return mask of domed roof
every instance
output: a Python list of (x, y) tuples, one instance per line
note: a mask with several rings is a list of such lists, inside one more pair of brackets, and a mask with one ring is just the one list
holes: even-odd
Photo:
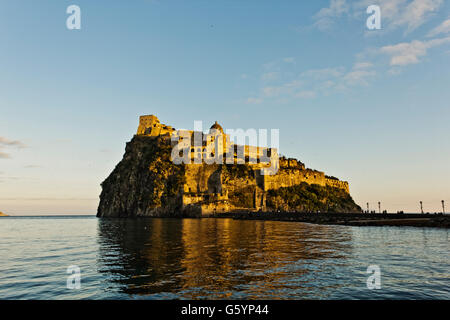
[(215, 123), (211, 126), (210, 131), (210, 132), (215, 129), (216, 130), (221, 131), (219, 132), (224, 133), (223, 129), (221, 125), (220, 126), (216, 120)]

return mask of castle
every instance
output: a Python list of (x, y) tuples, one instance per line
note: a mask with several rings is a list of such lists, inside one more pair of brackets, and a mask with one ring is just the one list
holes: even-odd
[[(181, 210), (203, 215), (240, 210), (265, 211), (268, 191), (286, 187), (292, 187), (304, 183), (337, 188), (349, 193), (349, 183), (327, 175), (323, 172), (306, 168), (304, 164), (295, 159), (278, 157), (277, 149), (235, 144), (230, 141), (230, 137), (216, 121), (207, 133), (190, 130), (179, 130), (161, 123), (157, 117), (153, 115), (140, 116), (137, 136), (143, 136), (163, 139), (173, 146), (173, 141), (179, 141), (187, 140), (189, 162), (184, 164), (184, 172), (183, 183), (179, 191), (179, 199)], [(211, 157), (216, 158), (227, 159), (225, 166), (215, 163), (207, 164), (203, 161)]]
[(276, 148), (268, 148), (246, 145), (241, 145), (231, 142), (230, 135), (225, 133), (221, 125), (216, 121), (210, 128), (209, 133), (206, 134), (200, 131), (186, 130), (176, 130), (172, 127), (160, 123), (159, 119), (153, 115), (140, 116), (139, 126), (137, 131), (137, 135), (141, 135), (155, 137), (164, 137), (178, 143), (184, 140), (188, 141), (185, 147), (188, 147), (188, 163), (200, 164), (204, 162), (212, 164), (212, 162), (221, 163), (225, 161), (228, 164), (243, 164), (245, 163), (256, 164), (259, 169), (266, 169), (272, 166), (277, 170), (278, 168), (278, 154)]

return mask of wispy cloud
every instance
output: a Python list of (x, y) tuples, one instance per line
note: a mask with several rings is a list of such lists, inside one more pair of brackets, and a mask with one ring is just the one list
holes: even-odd
[(334, 67), (336, 68), (332, 68), (314, 69), (308, 70), (300, 74), (301, 77), (311, 78), (317, 80), (331, 78), (335, 78), (343, 75), (345, 70), (345, 68), (341, 67)]
[(329, 6), (321, 9), (318, 13), (314, 15), (313, 19), (315, 20), (314, 26), (323, 31), (329, 29), (333, 26), (336, 19), (340, 17), (349, 13), (349, 6), (345, 0), (331, 0)]
[[(399, 8), (399, 14), (391, 17), (391, 24), (394, 26), (406, 26), (408, 32), (410, 32), (417, 28), (423, 24), (428, 20), (432, 13), (437, 12), (444, 0), (415, 0)], [(399, 2), (402, 4), (403, 1), (398, 0), (394, 2)], [(387, 0), (382, 1), (387, 3)]]
[(316, 92), (311, 90), (307, 90), (303, 91), (300, 91), (294, 94), (295, 97), (298, 98), (302, 98), (306, 99), (311, 98), (315, 98), (316, 96)]
[(10, 155), (6, 153), (2, 152), (0, 152), (0, 159), (9, 159), (10, 157)]
[(262, 74), (261, 79), (264, 81), (270, 81), (277, 80), (279, 77), (279, 72), (267, 72)]
[(428, 33), (428, 37), (432, 37), (436, 36), (440, 34), (450, 33), (450, 18), (441, 23), (440, 25), (433, 29)]
[(1, 150), (7, 147), (25, 148), (26, 146), (23, 142), (16, 140), (11, 140), (0, 136), (0, 159), (7, 159), (11, 158), (10, 154), (2, 151)]
[(259, 98), (251, 97), (247, 99), (246, 102), (248, 104), (259, 104), (263, 102), (263, 99)]
[(393, 30), (399, 28), (404, 28), (406, 33), (411, 32), (425, 23), (441, 8), (444, 0), (362, 0), (350, 2), (343, 0), (330, 0), (329, 6), (321, 9), (314, 17), (315, 22), (314, 26), (323, 31), (329, 29), (341, 18), (345, 16), (359, 19), (366, 14), (366, 8), (370, 5), (376, 5), (380, 6), (381, 10), (382, 25), (384, 30)]
[(295, 59), (292, 57), (287, 57), (283, 59), (284, 62), (289, 63), (295, 63)]
[(358, 62), (356, 63), (355, 63), (351, 71), (348, 72), (343, 78), (345, 82), (346, 85), (369, 85), (368, 80), (376, 75), (376, 71), (372, 70), (373, 64), (369, 62)]
[(6, 146), (10, 146), (22, 148), (26, 147), (26, 146), (23, 142), (16, 140), (10, 140), (4, 137), (1, 137), (0, 135), (0, 147), (1, 145)]
[[(262, 86), (259, 90), (259, 94), (253, 97), (247, 98), (246, 103), (253, 104), (259, 104), (268, 101), (286, 102), (299, 99), (312, 99), (319, 96), (328, 95), (334, 92), (342, 92), (354, 86), (365, 86), (369, 84), (369, 80), (376, 76), (373, 64), (367, 61), (359, 61), (349, 69), (341, 66), (328, 68), (312, 69), (297, 73), (291, 68), (284, 70), (277, 71), (278, 76), (272, 85), (268, 85), (262, 80)], [(262, 79), (266, 79), (266, 73), (264, 73)]]
[(407, 42), (401, 43), (394, 45), (385, 46), (380, 49), (380, 53), (390, 56), (390, 66), (403, 66), (411, 64), (416, 64), (420, 62), (420, 58), (426, 56), (428, 49), (442, 45), (446, 43), (450, 43), (450, 37), (445, 37), (447, 38), (434, 39), (426, 41), (413, 40), (412, 42)]

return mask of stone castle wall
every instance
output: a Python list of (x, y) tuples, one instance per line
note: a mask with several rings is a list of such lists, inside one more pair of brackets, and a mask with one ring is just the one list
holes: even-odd
[(270, 175), (264, 176), (264, 190), (277, 189), (283, 187), (289, 187), (300, 184), (303, 182), (310, 184), (317, 184), (321, 186), (328, 186), (343, 189), (349, 194), (349, 187), (348, 182), (332, 178), (327, 177), (324, 172), (319, 171), (310, 169), (289, 168), (285, 168), (281, 167), (276, 175)]
[(284, 187), (290, 187), (301, 184), (303, 182), (310, 184), (317, 184), (321, 186), (330, 186), (343, 189), (349, 194), (349, 188), (347, 182), (328, 177), (322, 172), (310, 169), (305, 169), (296, 163), (291, 162), (291, 167), (281, 167), (276, 175), (261, 175), (258, 165), (249, 165), (251, 173), (245, 176), (235, 176), (219, 165), (191, 164), (185, 166), (185, 183), (183, 187), (182, 206), (186, 209), (205, 215), (243, 209), (250, 209), (234, 204), (231, 200), (239, 193), (245, 193), (247, 197), (251, 198), (251, 209), (255, 211), (261, 210), (265, 211), (266, 193), (270, 190), (275, 190)]

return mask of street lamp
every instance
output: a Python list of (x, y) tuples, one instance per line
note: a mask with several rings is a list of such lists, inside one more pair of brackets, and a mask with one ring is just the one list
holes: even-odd
[(442, 211), (444, 215), (445, 213), (445, 207), (444, 200), (440, 201), (442, 202)]

